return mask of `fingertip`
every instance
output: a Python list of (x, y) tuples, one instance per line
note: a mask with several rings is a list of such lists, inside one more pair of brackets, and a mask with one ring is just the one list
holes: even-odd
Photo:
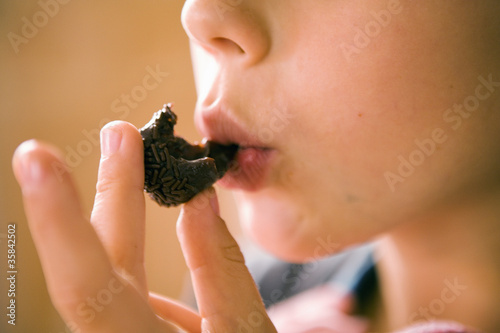
[(136, 164), (135, 167), (139, 167), (143, 164), (143, 160), (142, 156), (143, 152), (143, 144), (141, 135), (136, 127), (130, 123), (120, 120), (115, 120), (105, 125), (101, 130), (101, 156), (105, 159), (115, 154), (121, 155), (131, 162)]
[(191, 268), (198, 266), (200, 261), (204, 261), (203, 257), (211, 250), (213, 245), (218, 244), (219, 240), (227, 238), (227, 233), (224, 221), (218, 216), (213, 206), (217, 201), (217, 196), (214, 188), (210, 188), (200, 193), (191, 200), (183, 205), (177, 223), (177, 234), (185, 255), (188, 266)]
[(15, 177), (21, 186), (26, 180), (24, 175), (28, 172), (27, 168), (29, 167), (29, 156), (36, 148), (37, 143), (35, 139), (31, 139), (20, 144), (16, 149), (13, 155), (12, 162), (12, 167)]
[(55, 148), (49, 145), (34, 139), (31, 139), (20, 144), (14, 152), (12, 162), (12, 167), (16, 178), (23, 190), (23, 193), (49, 177), (54, 174), (61, 181), (64, 174), (68, 172), (68, 169), (64, 162), (61, 153)]
[(142, 138), (138, 129), (132, 124), (128, 122), (120, 120), (116, 120), (108, 123), (101, 129), (101, 134), (106, 131), (110, 130), (112, 131), (121, 132), (125, 138), (131, 138), (131, 140), (138, 142), (139, 140), (142, 144)]
[(103, 127), (100, 134), (101, 140), (101, 159), (98, 178), (97, 191), (100, 192), (107, 190), (109, 185), (116, 184), (123, 184), (119, 186), (124, 186), (142, 191), (144, 186), (144, 162), (143, 143), (142, 138), (137, 128), (128, 122), (122, 121), (112, 121)]
[(212, 187), (199, 193), (192, 199), (181, 206), (181, 211), (177, 223), (177, 232), (180, 239), (183, 239), (186, 234), (193, 235), (194, 229), (209, 231), (210, 227), (210, 224), (219, 219), (217, 194), (214, 188)]
[(118, 124), (109, 123), (101, 129), (100, 135), (101, 149), (101, 156), (105, 158), (109, 157), (116, 153), (120, 148), (123, 137), (123, 132)]
[(217, 193), (213, 186), (199, 193), (193, 198), (189, 201), (181, 206), (181, 213), (193, 214), (194, 215), (205, 214), (209, 214), (217, 216), (221, 215), (220, 214)]

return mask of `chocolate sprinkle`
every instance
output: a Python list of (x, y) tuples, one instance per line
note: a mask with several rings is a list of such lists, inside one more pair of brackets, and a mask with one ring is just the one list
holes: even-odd
[(143, 139), (145, 168), (145, 191), (160, 205), (169, 207), (178, 205), (188, 201), (198, 193), (209, 187), (224, 175), (232, 163), (238, 149), (238, 145), (223, 145), (209, 141), (202, 145), (191, 145), (181, 137), (174, 136), (173, 129), (177, 121), (177, 117), (171, 109), (171, 104), (166, 104), (162, 109), (155, 113), (150, 122), (140, 130)]

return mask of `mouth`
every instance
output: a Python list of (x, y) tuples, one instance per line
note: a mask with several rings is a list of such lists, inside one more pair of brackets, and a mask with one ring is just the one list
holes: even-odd
[(221, 186), (232, 189), (239, 189), (247, 191), (256, 191), (265, 187), (271, 168), (273, 158), (276, 154), (275, 150), (267, 148), (245, 147), (240, 147), (235, 157), (234, 163), (222, 178), (218, 182)]
[(267, 145), (262, 143), (249, 127), (242, 124), (232, 117), (230, 113), (226, 113), (220, 109), (211, 109), (196, 113), (195, 123), (198, 129), (205, 139), (225, 145), (235, 144), (239, 146), (233, 161), (230, 165), (228, 171), (217, 183), (223, 187), (231, 189), (238, 189), (246, 191), (256, 191), (263, 188), (267, 185), (271, 169), (277, 153), (276, 149)]

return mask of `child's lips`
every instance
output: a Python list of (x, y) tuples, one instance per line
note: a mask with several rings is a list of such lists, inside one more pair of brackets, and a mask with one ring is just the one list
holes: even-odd
[(266, 185), (266, 181), (269, 175), (276, 151), (272, 149), (256, 147), (241, 147), (238, 151), (233, 164), (223, 178), (218, 181), (218, 184), (224, 187), (234, 189), (239, 189), (249, 191), (255, 191), (261, 189)]
[(250, 191), (254, 191), (259, 189), (266, 185), (266, 180), (270, 172), (273, 159), (277, 152), (276, 150), (268, 146), (264, 146), (257, 137), (247, 130), (250, 127), (239, 123), (228, 113), (224, 112), (220, 108), (208, 110), (204, 110), (200, 113), (200, 117), (194, 117), (200, 132), (206, 136), (206, 140), (210, 140), (222, 144), (237, 144), (239, 148), (232, 164), (222, 179), (217, 182), (226, 188), (240, 189)]

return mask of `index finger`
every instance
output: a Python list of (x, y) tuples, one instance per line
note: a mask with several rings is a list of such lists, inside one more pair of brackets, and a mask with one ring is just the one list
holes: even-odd
[(146, 296), (147, 292), (144, 264), (145, 230), (145, 206), (143, 190), (144, 182), (143, 147), (142, 139), (137, 129), (131, 124), (120, 121), (115, 121), (105, 126), (101, 131), (101, 154), (94, 206), (92, 213), (91, 222), (94, 226), (114, 267), (123, 275), (129, 277), (134, 283)]

